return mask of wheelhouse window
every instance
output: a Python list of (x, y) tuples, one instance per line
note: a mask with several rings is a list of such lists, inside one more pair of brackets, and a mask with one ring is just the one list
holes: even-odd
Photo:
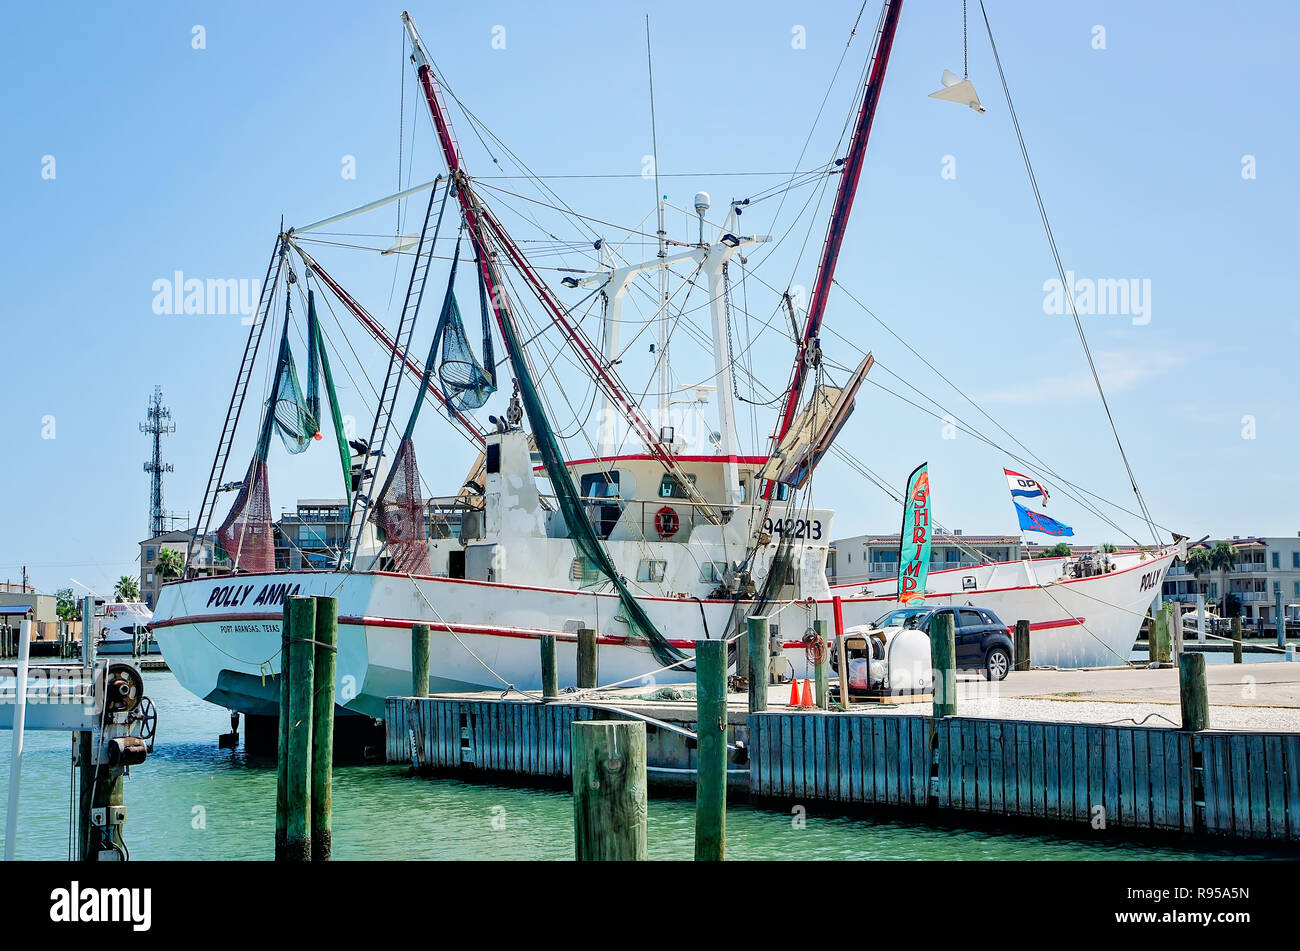
[(638, 567), (637, 580), (641, 582), (662, 583), (666, 575), (666, 560), (642, 559)]
[(712, 561), (710, 562), (705, 562), (701, 565), (700, 576), (700, 581), (704, 583), (713, 584), (720, 584), (724, 582), (726, 568), (727, 566), (725, 562)]
[(619, 481), (619, 474), (617, 470), (604, 472), (588, 473), (582, 475), (580, 485), (581, 494), (584, 498), (591, 499), (620, 498)]
[(580, 485), (580, 493), (588, 502), (591, 521), (600, 539), (608, 538), (622, 516), (622, 505), (618, 501), (621, 497), (618, 470), (582, 474)]
[[(665, 474), (662, 479), (659, 490), (659, 498), (688, 499), (692, 496), (688, 489), (673, 474)], [(691, 486), (695, 485), (697, 480), (695, 474), (686, 474)]]

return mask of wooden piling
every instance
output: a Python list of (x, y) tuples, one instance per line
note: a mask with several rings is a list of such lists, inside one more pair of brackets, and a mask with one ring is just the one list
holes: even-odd
[(767, 710), (768, 690), (769, 650), (768, 617), (750, 616), (747, 620), (748, 656), (748, 712), (762, 712)]
[(647, 859), (647, 804), (645, 723), (638, 721), (576, 721), (571, 724), (571, 753), (573, 788), (575, 858), (579, 861), (638, 861)]
[(556, 644), (556, 635), (542, 635), (540, 639), (540, 651), (542, 682), (542, 697), (547, 698), (553, 698), (558, 696), (558, 678)]
[(1241, 664), (1243, 660), (1242, 625), (1241, 618), (1238, 616), (1232, 619), (1233, 659), (1233, 664)]
[(1203, 653), (1189, 652), (1182, 655), (1179, 659), (1179, 683), (1182, 730), (1198, 732), (1209, 728), (1209, 707), (1206, 671), (1206, 659)]
[(285, 857), (286, 861), (310, 861), (310, 809), (312, 708), (314, 688), (314, 666), (315, 602), (311, 596), (295, 596), (290, 599), (291, 629), (289, 684), (289, 725), (287, 743), (287, 811)]
[(953, 615), (950, 611), (931, 616), (929, 635), (931, 650), (933, 685), (933, 717), (938, 718), (956, 715), (955, 636)]
[(1170, 623), (1171, 645), (1171, 661), (1177, 665), (1184, 651), (1184, 630), (1182, 616), (1181, 605), (1171, 604)]
[(289, 718), (290, 642), (292, 624), (289, 599), (285, 597), (282, 608), (281, 632), (279, 721), (277, 739), (276, 808), (274, 855), (276, 861), (284, 860), (287, 829), (288, 805), (287, 782)]
[(1027, 619), (1016, 620), (1013, 639), (1014, 663), (1013, 669), (1017, 671), (1026, 671), (1030, 669), (1030, 642), (1031, 636), (1030, 623)]
[(427, 697), (429, 693), (430, 635), (429, 625), (415, 623), (412, 627), (412, 696), (417, 697)]
[(597, 686), (598, 670), (597, 647), (597, 638), (595, 629), (580, 628), (577, 633), (578, 637), (577, 652), (577, 674), (578, 682), (577, 686), (581, 689), (593, 688)]
[(816, 654), (820, 658), (815, 667), (815, 701), (818, 709), (825, 710), (829, 709), (829, 686), (828, 682), (829, 668), (829, 656), (826, 632), (828, 623), (823, 619), (816, 619), (813, 623), (813, 628), (817, 643)]
[(332, 769), (334, 738), (335, 687), (338, 634), (338, 603), (335, 597), (315, 596), (315, 637), (312, 714), (310, 854), (311, 861), (329, 861), (332, 853)]
[(1276, 645), (1280, 648), (1286, 648), (1286, 631), (1285, 602), (1283, 593), (1279, 585), (1275, 593), (1276, 637)]
[(1159, 629), (1160, 635), (1157, 658), (1161, 664), (1171, 664), (1171, 652), (1173, 617), (1174, 611), (1172, 603), (1165, 603), (1160, 610), (1161, 622)]
[(724, 640), (700, 640), (695, 643), (697, 698), (697, 763), (695, 841), (695, 861), (722, 861), (725, 857), (725, 835), (727, 768), (727, 648)]

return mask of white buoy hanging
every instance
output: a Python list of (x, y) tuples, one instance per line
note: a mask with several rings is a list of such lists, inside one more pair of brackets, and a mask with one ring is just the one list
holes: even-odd
[(970, 80), (957, 77), (952, 71), (944, 69), (941, 78), (943, 88), (931, 94), (929, 97), (965, 105), (979, 113), (987, 111), (982, 107), (977, 94)]

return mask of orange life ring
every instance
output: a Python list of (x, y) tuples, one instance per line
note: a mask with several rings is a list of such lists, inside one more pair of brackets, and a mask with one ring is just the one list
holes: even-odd
[(654, 526), (660, 537), (666, 539), (671, 537), (677, 533), (680, 523), (679, 517), (673, 508), (668, 506), (664, 506), (656, 512), (654, 519)]

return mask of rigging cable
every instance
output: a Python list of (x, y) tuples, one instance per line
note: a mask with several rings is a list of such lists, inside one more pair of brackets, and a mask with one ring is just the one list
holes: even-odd
[(982, 0), (980, 5), (998, 72), (1026, 169), (1060, 280), (1070, 307), (1071, 314), (1092, 376), (1106, 413), (1109, 424), (1129, 478), (1130, 484), (1148, 526), (1158, 546), (1160, 539), (1149, 510), (1139, 488), (1129, 461), (1089, 347), (1050, 224), (1045, 206), (1026, 147), (984, 5)]

